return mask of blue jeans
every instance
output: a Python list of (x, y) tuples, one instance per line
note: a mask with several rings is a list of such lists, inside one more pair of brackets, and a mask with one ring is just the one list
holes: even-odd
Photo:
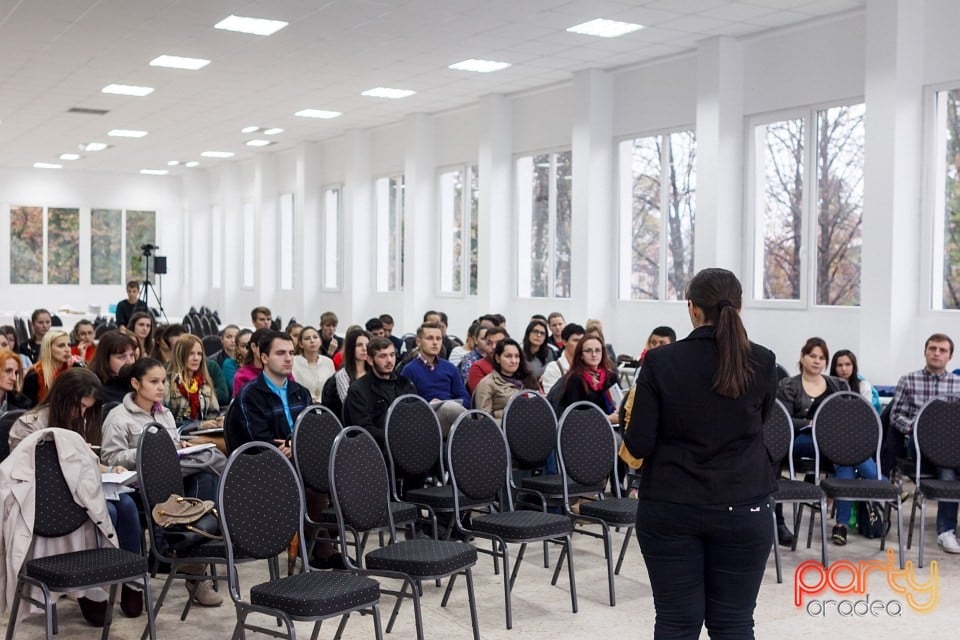
[(219, 479), (215, 474), (205, 471), (192, 474), (183, 478), (186, 497), (193, 497), (205, 500), (217, 501)]
[[(873, 480), (877, 479), (877, 466), (874, 458), (870, 458), (855, 466), (839, 466), (835, 467), (834, 475), (838, 479), (855, 479), (858, 473), (861, 478)], [(851, 510), (851, 501), (836, 500), (836, 523), (846, 525), (849, 519)]]
[(117, 533), (118, 548), (138, 554), (141, 552), (141, 540), (142, 532), (139, 515), (135, 503), (129, 494), (121, 494), (118, 501), (107, 500), (106, 503), (109, 516)]
[[(938, 502), (937, 519), (937, 534), (956, 529), (958, 516), (958, 504), (955, 502)], [(938, 468), (938, 476), (940, 480), (956, 481), (956, 470), (949, 468)]]
[(712, 640), (732, 639), (753, 640), (753, 616), (758, 592), (773, 541), (771, 522), (772, 501), (768, 498), (745, 505), (695, 505), (639, 501), (636, 533), (650, 579), (656, 611), (654, 640), (697, 640), (705, 623)]
[(811, 431), (807, 430), (796, 435), (793, 444), (793, 454), (795, 458), (808, 458), (813, 459), (815, 456), (815, 450)]

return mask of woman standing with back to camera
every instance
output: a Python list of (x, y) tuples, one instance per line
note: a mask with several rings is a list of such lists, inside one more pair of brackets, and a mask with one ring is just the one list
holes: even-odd
[(704, 622), (711, 638), (753, 638), (753, 610), (773, 538), (770, 494), (776, 489), (762, 438), (762, 426), (773, 405), (776, 392), (775, 354), (749, 341), (739, 314), (743, 289), (733, 272), (713, 267), (697, 273), (687, 288), (688, 311), (695, 330), (685, 339), (649, 352), (638, 376), (636, 396), (624, 442), (633, 456), (643, 458), (636, 530), (652, 586), (656, 611), (655, 639), (698, 639)]

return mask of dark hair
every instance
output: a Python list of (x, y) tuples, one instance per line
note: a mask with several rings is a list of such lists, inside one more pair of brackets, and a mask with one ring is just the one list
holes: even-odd
[[(253, 333), (249, 328), (243, 328), (238, 330), (237, 334), (235, 337), (235, 345), (238, 345), (239, 344), (239, 340), (242, 336), (249, 335)], [(245, 364), (236, 358), (240, 355), (235, 346), (235, 354), (234, 359), (239, 365)], [(247, 350), (248, 355), (250, 352), (249, 342), (248, 341)]]
[(269, 317), (273, 317), (270, 309), (264, 306), (257, 306), (252, 309), (250, 313), (251, 322), (255, 322), (257, 315), (263, 314)]
[(488, 327), (485, 335), (485, 339), (489, 339), (493, 335), (503, 335), (509, 338), (509, 334), (506, 329), (500, 326), (494, 326), (492, 327)]
[(90, 326), (92, 329), (94, 326), (93, 322), (89, 320), (84, 318), (76, 322), (70, 334), (70, 338), (71, 342), (75, 344), (79, 342), (78, 329), (82, 326)]
[(499, 313), (491, 314), (491, 318), (495, 325), (499, 327), (506, 325), (506, 319), (504, 315)]
[(845, 356), (850, 359), (853, 367), (851, 376), (848, 382), (851, 389), (859, 389), (859, 371), (857, 358), (853, 352), (847, 349), (841, 349), (834, 354), (831, 363), (829, 374), (835, 377), (842, 377), (837, 373), (838, 359)]
[(125, 365), (120, 372), (120, 379), (124, 382), (127, 387), (130, 387), (130, 381), (134, 379), (140, 381), (149, 370), (158, 367), (167, 371), (163, 363), (156, 359), (148, 357), (137, 359), (132, 365)]
[(601, 335), (586, 336), (578, 342), (576, 348), (571, 366), (564, 378), (564, 394), (568, 385), (575, 380), (581, 383), (585, 391), (589, 391), (585, 375), (586, 367), (583, 362), (583, 353), (584, 345), (592, 340), (596, 340), (600, 344), (601, 356), (601, 360), (597, 368), (606, 371), (607, 376), (617, 376), (616, 365), (611, 360)]
[(131, 289), (135, 287), (139, 289), (141, 283), (137, 280), (129, 280), (125, 285), (127, 289)]
[(440, 322), (445, 326), (449, 326), (448, 316), (445, 312), (434, 310), (429, 310), (424, 313), (423, 318), (424, 323), (428, 322), (428, 318), (433, 315), (440, 317)]
[(218, 333), (217, 335), (222, 338), (227, 330), (234, 329), (238, 330), (239, 332), (239, 328), (238, 325), (234, 324), (229, 324), (225, 326), (224, 326)]
[(947, 335), (942, 333), (935, 333), (930, 336), (926, 341), (924, 345), (924, 349), (925, 351), (930, 342), (948, 342), (950, 346), (950, 355), (952, 356), (954, 352), (954, 343), (952, 339)]
[[(271, 330), (269, 329), (258, 329), (252, 333), (248, 348), (248, 352), (242, 364), (247, 365), (253, 365), (255, 361), (254, 356), (254, 352), (253, 347), (256, 346), (257, 350), (260, 351), (260, 342), (264, 335)], [(260, 360), (256, 360), (258, 365)]]
[(391, 314), (384, 313), (379, 316), (379, 320), (384, 324), (394, 325), (395, 323), (393, 318)]
[(88, 367), (98, 378), (104, 384), (115, 377), (110, 368), (110, 358), (115, 354), (121, 354), (130, 349), (136, 351), (139, 345), (133, 336), (115, 330), (104, 333), (100, 338), (93, 358)]
[(438, 330), (442, 332), (442, 328), (440, 324), (436, 322), (423, 322), (418, 328), (416, 334), (418, 338), (422, 337), (424, 329), (434, 329)]
[[(550, 352), (550, 347), (546, 339), (550, 336), (549, 328), (545, 320), (536, 319), (531, 321), (527, 326), (523, 338), (523, 345), (521, 353), (524, 360), (531, 360), (536, 357), (545, 365), (549, 362)], [(533, 330), (539, 326), (544, 332), (544, 340), (539, 347), (536, 352), (532, 351), (532, 344), (530, 341), (530, 336)]]
[(307, 331), (312, 331), (318, 334), (319, 339), (320, 333), (317, 328), (310, 325), (306, 326), (302, 327), (301, 331), (294, 344), (295, 350), (295, 355), (302, 355), (303, 351), (301, 341), (303, 337)]
[(254, 333), (264, 332), (257, 339), (257, 345), (261, 356), (265, 354), (269, 356), (273, 343), (277, 340), (281, 340), (293, 343), (292, 339), (287, 333), (275, 330), (265, 329)]
[[(357, 341), (361, 337), (371, 338), (370, 333), (360, 327), (356, 327), (348, 330), (344, 338), (343, 365), (351, 382), (356, 379), (356, 369), (359, 361), (355, 358), (355, 349)], [(364, 368), (366, 366), (366, 362), (362, 360)]]
[(151, 328), (150, 332), (141, 345), (140, 343), (141, 356), (147, 356), (152, 353), (155, 347), (156, 331), (156, 325), (154, 317), (150, 313), (139, 311), (132, 314), (127, 324), (127, 329), (133, 334), (134, 328), (138, 321), (144, 318), (149, 319)]
[(706, 323), (715, 325), (714, 339), (718, 350), (718, 366), (713, 378), (713, 390), (721, 396), (737, 398), (744, 394), (755, 378), (755, 369), (751, 357), (751, 345), (739, 314), (742, 303), (742, 285), (731, 271), (720, 268), (708, 268), (697, 273), (687, 286), (686, 299), (702, 310)]
[(549, 322), (558, 317), (565, 320), (563, 314), (557, 311), (555, 311), (550, 313), (547, 317), (548, 324), (550, 323)]
[[(820, 348), (823, 353), (825, 361), (829, 361), (830, 357), (829, 350), (826, 343), (822, 338), (816, 337), (812, 337), (807, 339), (801, 350), (801, 357), (810, 354), (816, 348)], [(798, 366), (802, 373), (802, 362), (798, 362)]]
[(493, 364), (494, 368), (498, 373), (502, 374), (501, 364), (497, 358), (502, 357), (506, 347), (511, 346), (516, 348), (520, 356), (518, 368), (512, 377), (521, 380), (524, 388), (531, 389), (539, 389), (537, 381), (532, 375), (527, 364), (522, 347), (516, 340), (507, 338), (498, 343), (494, 352), (494, 360)]
[(573, 335), (585, 335), (586, 332), (583, 326), (575, 323), (567, 323), (564, 327), (561, 333), (561, 337), (564, 342), (567, 342)]
[(547, 322), (547, 317), (542, 314), (534, 314), (530, 317), (531, 321), (536, 320), (540, 320), (544, 322)]
[(331, 325), (335, 327), (339, 324), (339, 320), (337, 314), (331, 311), (328, 311), (321, 314), (319, 323), (321, 327)]
[(669, 338), (671, 343), (676, 342), (677, 338), (676, 333), (671, 327), (667, 326), (659, 326), (654, 328), (651, 332), (652, 336), (664, 337)]
[(384, 336), (372, 337), (367, 345), (367, 354), (372, 357), (389, 347), (394, 347), (393, 342), (388, 338)]
[(378, 318), (370, 318), (365, 324), (366, 330), (370, 332), (382, 330), (384, 329), (384, 325), (383, 321)]
[[(84, 368), (70, 368), (57, 377), (53, 382), (47, 395), (34, 411), (49, 408), (48, 426), (68, 429), (78, 433), (90, 444), (100, 446), (101, 440), (102, 384), (94, 373)], [(97, 400), (81, 417), (79, 409), (81, 399), (91, 396)]]
[(184, 335), (188, 333), (187, 329), (181, 324), (171, 324), (167, 325), (162, 325), (155, 330), (155, 342), (153, 350), (149, 355), (154, 358), (162, 361), (162, 357), (161, 347), (164, 346), (171, 351), (171, 358), (173, 357), (172, 353), (173, 347), (170, 343), (170, 339)]
[(31, 324), (35, 322), (41, 314), (46, 314), (52, 318), (52, 314), (46, 309), (42, 308), (38, 308), (33, 311), (31, 315)]

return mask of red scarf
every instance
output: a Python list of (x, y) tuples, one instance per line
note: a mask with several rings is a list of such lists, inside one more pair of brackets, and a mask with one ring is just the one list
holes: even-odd
[(178, 389), (181, 395), (189, 400), (189, 419), (194, 420), (199, 419), (200, 409), (200, 390), (204, 383), (203, 375), (198, 370), (194, 375), (189, 388), (184, 385), (182, 378), (178, 382)]
[(600, 391), (604, 388), (604, 384), (607, 373), (605, 369), (594, 369), (584, 368), (584, 380), (588, 387), (594, 391)]

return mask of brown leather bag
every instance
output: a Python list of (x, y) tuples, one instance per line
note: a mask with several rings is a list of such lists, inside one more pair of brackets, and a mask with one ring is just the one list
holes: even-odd
[(167, 500), (154, 506), (152, 516), (155, 523), (163, 529), (163, 540), (173, 551), (181, 551), (211, 540), (221, 541), (219, 517), (213, 501), (181, 496), (173, 493)]

